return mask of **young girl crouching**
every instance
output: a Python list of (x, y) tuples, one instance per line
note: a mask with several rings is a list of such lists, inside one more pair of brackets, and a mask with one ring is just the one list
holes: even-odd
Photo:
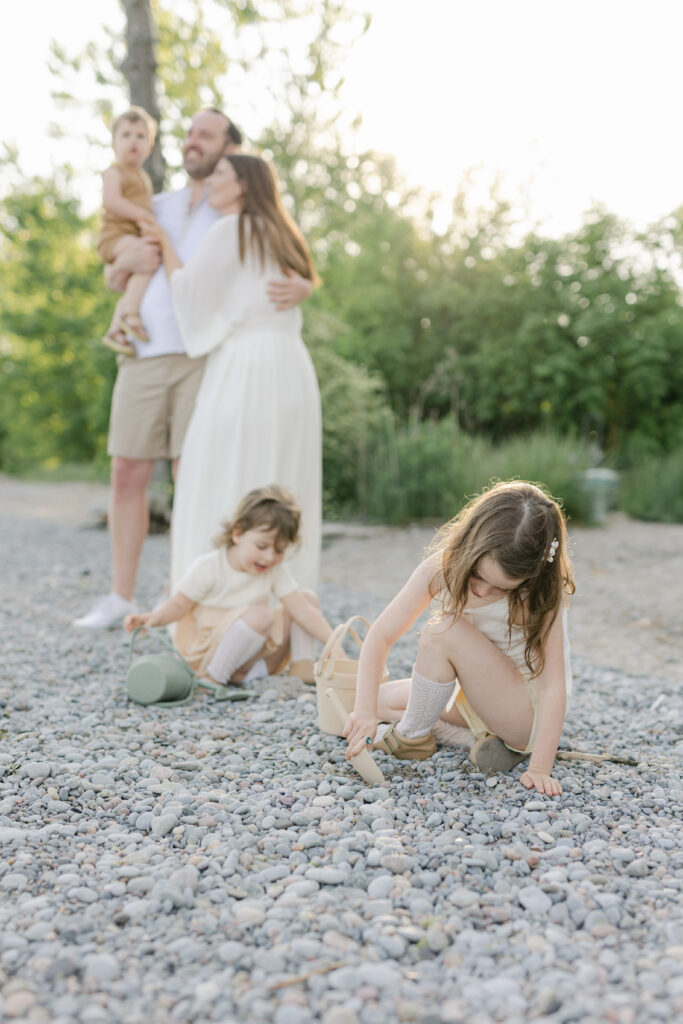
[[(370, 629), (360, 657), (356, 703), (346, 725), (347, 759), (377, 739), (373, 746), (402, 759), (423, 759), (434, 754), (435, 742), (431, 731), (439, 720), (470, 729), (476, 739), (469, 755), (477, 766), (492, 770), (508, 770), (530, 754), (529, 766), (520, 778), (523, 785), (551, 796), (563, 791), (552, 773), (572, 682), (566, 624), (566, 602), (574, 587), (566, 545), (565, 519), (558, 505), (543, 489), (530, 483), (515, 481), (494, 485), (472, 500), (439, 534), (436, 549), (420, 565)], [(421, 632), (412, 679), (380, 684), (386, 659), (393, 645), (432, 602), (435, 613)], [(378, 720), (394, 724), (378, 732)]]
[[(123, 623), (128, 633), (141, 626), (152, 627), (178, 622), (173, 642), (197, 674), (222, 684), (254, 679), (280, 671), (291, 657), (290, 674), (312, 683), (316, 641), (326, 642), (332, 631), (319, 609), (319, 600), (313, 592), (300, 590), (283, 558), (288, 548), (298, 542), (301, 514), (295, 499), (281, 487), (272, 485), (250, 491), (239, 505), (232, 520), (224, 522), (215, 550), (196, 559), (178, 584), (178, 590), (152, 612), (129, 615)], [(280, 603), (275, 607), (270, 606), (271, 597)]]

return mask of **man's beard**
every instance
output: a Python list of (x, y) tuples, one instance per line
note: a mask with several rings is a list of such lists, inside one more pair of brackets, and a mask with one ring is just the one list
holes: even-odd
[(203, 157), (195, 164), (190, 168), (185, 167), (188, 176), (194, 180), (202, 180), (212, 174), (220, 158), (221, 154), (216, 155), (208, 155)]

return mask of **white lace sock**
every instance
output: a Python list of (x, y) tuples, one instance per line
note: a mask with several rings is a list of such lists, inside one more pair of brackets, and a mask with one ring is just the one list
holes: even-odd
[(455, 679), (448, 683), (438, 683), (427, 679), (419, 674), (414, 667), (408, 705), (400, 721), (395, 725), (399, 734), (408, 738), (418, 738), (428, 734), (439, 719), (455, 689)]
[(292, 662), (297, 662), (302, 660), (306, 660), (314, 662), (316, 660), (317, 644), (317, 640), (295, 622), (293, 622), (290, 629), (290, 656)]
[(254, 663), (248, 671), (244, 679), (245, 683), (263, 678), (269, 675), (268, 669), (266, 664), (265, 659), (261, 658), (254, 662)]
[(207, 669), (209, 676), (214, 680), (220, 683), (227, 683), (235, 672), (261, 650), (265, 642), (265, 637), (254, 630), (240, 618), (230, 627), (222, 638), (214, 655)]

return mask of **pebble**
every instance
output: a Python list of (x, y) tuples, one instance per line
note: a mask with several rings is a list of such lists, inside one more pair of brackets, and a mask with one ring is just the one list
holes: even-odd
[[(440, 747), (434, 760), (413, 764), (377, 757), (387, 780), (382, 786), (366, 786), (343, 757), (344, 740), (317, 732), (314, 692), (288, 677), (254, 683), (257, 698), (228, 706), (201, 692), (183, 709), (146, 708), (128, 703), (123, 687), (127, 649), (116, 631), (95, 636), (69, 631), (73, 611), (87, 606), (108, 568), (107, 535), (17, 519), (0, 523), (9, 539), (2, 568), (12, 601), (2, 606), (10, 626), (0, 639), (4, 678), (0, 770), (0, 1017), (34, 1024), (120, 1024), (150, 1020), (253, 1020), (263, 1024), (439, 1024), (493, 1020), (612, 1021), (618, 1024), (677, 1019), (683, 997), (683, 930), (677, 917), (681, 891), (681, 745), (675, 717), (651, 710), (662, 685), (575, 660), (576, 695), (569, 711), (562, 742), (577, 749), (621, 751), (640, 760), (639, 766), (558, 762), (564, 793), (552, 801), (521, 789), (521, 768), (489, 776), (472, 770), (464, 747)], [(154, 537), (146, 544), (138, 603), (152, 607), (166, 580), (168, 537)], [(323, 584), (323, 610), (335, 623), (360, 610), (374, 619), (382, 603)], [(390, 670), (395, 677), (408, 675), (416, 650), (414, 629), (391, 653)], [(667, 691), (666, 710), (681, 714), (679, 695)], [(25, 667), (37, 648), (42, 654), (30, 676)]]

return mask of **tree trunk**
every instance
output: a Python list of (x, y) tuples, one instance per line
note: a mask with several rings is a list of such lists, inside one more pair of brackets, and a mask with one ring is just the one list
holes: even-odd
[[(156, 90), (156, 68), (154, 23), (149, 0), (121, 0), (126, 16), (126, 31), (127, 55), (120, 68), (128, 83), (131, 103), (144, 108), (159, 124), (160, 114)], [(165, 166), (160, 144), (160, 136), (158, 132), (153, 150), (145, 165), (152, 180), (155, 192), (161, 190), (164, 182)]]

